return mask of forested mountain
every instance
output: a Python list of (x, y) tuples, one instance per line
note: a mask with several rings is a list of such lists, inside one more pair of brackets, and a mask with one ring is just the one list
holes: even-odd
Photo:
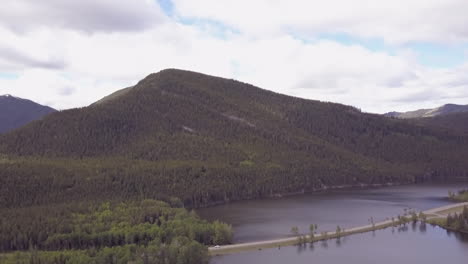
[(391, 117), (404, 118), (402, 119), (421, 118), (430, 117), (443, 116), (451, 114), (456, 113), (468, 112), (468, 105), (447, 104), (440, 107), (432, 109), (422, 109), (413, 111), (405, 112), (390, 112), (385, 114), (385, 116)]
[(455, 113), (427, 118), (421, 118), (413, 119), (416, 123), (422, 125), (431, 127), (444, 130), (450, 130), (454, 131), (458, 133), (463, 133), (468, 134), (468, 112), (461, 112), (459, 113)]
[(406, 120), (392, 119), (379, 115), (363, 113), (352, 107), (297, 98), (278, 94), (236, 81), (180, 70), (166, 70), (150, 75), (134, 86), (87, 107), (54, 113), (0, 138), (0, 207), (38, 205), (52, 202), (139, 199), (165, 199), (170, 196), (180, 197), (186, 206), (195, 207), (233, 200), (270, 196), (281, 193), (319, 190), (335, 185), (350, 185), (411, 182), (427, 179), (464, 178), (468, 177), (468, 137), (457, 133), (413, 124)]
[(4, 133), (12, 130), (22, 126), (34, 120), (39, 119), (48, 114), (56, 111), (56, 110), (47, 106), (41, 105), (29, 100), (19, 98), (9, 95), (0, 96), (0, 133)]

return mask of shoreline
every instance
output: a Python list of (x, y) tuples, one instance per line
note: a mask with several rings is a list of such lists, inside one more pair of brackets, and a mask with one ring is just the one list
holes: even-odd
[[(346, 229), (337, 234), (336, 232), (332, 231), (319, 234), (315, 234), (312, 240), (310, 239), (310, 235), (302, 235), (293, 237), (283, 238), (261, 241), (241, 243), (237, 244), (220, 246), (219, 248), (211, 247), (208, 248), (210, 256), (215, 256), (237, 253), (247, 251), (259, 250), (284, 246), (290, 246), (297, 245), (299, 241), (304, 238), (309, 242), (315, 242), (325, 240), (338, 238), (351, 235), (384, 229), (388, 227), (395, 226), (409, 222), (413, 219), (407, 216), (403, 216), (403, 222), (398, 221), (398, 219), (392, 220), (387, 220), (367, 225)], [(448, 210), (464, 206), (468, 206), (468, 202), (458, 203), (427, 210), (422, 212), (429, 219), (444, 217), (443, 213)]]
[[(366, 189), (383, 188), (397, 186), (408, 186), (415, 185), (434, 184), (438, 183), (449, 184), (464, 183), (468, 183), (468, 178), (467, 180), (455, 181), (444, 181), (430, 180), (422, 182), (415, 182), (411, 181), (405, 182), (398, 182), (376, 183), (363, 183), (340, 185), (329, 185), (331, 186), (324, 185), (321, 188), (303, 189), (299, 191), (287, 192), (281, 193), (281, 192), (263, 196), (261, 197), (249, 197), (241, 199), (236, 199), (212, 202), (196, 208), (190, 208), (196, 210), (219, 206), (232, 203), (245, 202), (245, 201), (258, 200), (277, 199), (294, 196), (308, 194), (321, 194), (333, 191), (359, 190)], [(455, 202), (463, 202), (461, 201), (452, 201)]]
[(248, 201), (255, 200), (274, 199), (278, 199), (288, 197), (301, 195), (308, 194), (321, 194), (326, 193), (332, 191), (336, 191), (360, 189), (365, 189), (382, 188), (396, 186), (403, 186), (430, 183), (430, 182), (419, 183), (409, 182), (388, 182), (386, 183), (376, 183), (372, 184), (368, 183), (364, 183), (341, 185), (329, 185), (331, 186), (324, 185), (320, 188), (307, 189), (303, 189), (299, 191), (279, 193), (275, 193), (268, 195), (260, 197), (250, 197), (243, 199), (237, 199), (213, 202), (205, 205), (201, 207), (193, 208), (194, 210), (208, 208), (232, 203)]

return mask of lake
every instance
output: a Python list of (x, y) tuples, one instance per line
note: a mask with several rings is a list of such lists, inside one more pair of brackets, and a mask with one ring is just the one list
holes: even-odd
[(245, 263), (268, 264), (283, 264), (287, 263), (302, 264), (318, 263), (325, 264), (329, 263), (368, 264), (420, 263), (431, 264), (449, 263), (454, 264), (466, 264), (468, 259), (468, 236), (450, 232), (438, 227), (418, 224), (408, 224), (404, 228), (389, 228), (382, 230), (349, 236), (324, 242), (318, 242), (301, 246), (294, 246), (239, 253), (230, 255), (213, 257), (210, 264), (234, 264)]
[(318, 224), (319, 231), (334, 231), (338, 225), (345, 228), (367, 225), (371, 216), (376, 222), (403, 214), (405, 209), (412, 208), (420, 211), (451, 204), (447, 197), (449, 191), (456, 191), (463, 188), (468, 188), (468, 184), (464, 184), (422, 185), (410, 185), (371, 189), (362, 189), (344, 190), (284, 197), (279, 199), (267, 199), (237, 202), (198, 210), (198, 214), (202, 217), (209, 220), (220, 220), (232, 224), (234, 231), (234, 243), (273, 239), (291, 236), (291, 227), (298, 226), (301, 233), (306, 233), (310, 224)]

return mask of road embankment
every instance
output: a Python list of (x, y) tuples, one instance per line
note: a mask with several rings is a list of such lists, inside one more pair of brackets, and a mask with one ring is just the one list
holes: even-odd
[[(314, 236), (306, 235), (262, 241), (242, 243), (229, 245), (225, 245), (217, 247), (210, 247), (209, 250), (210, 255), (222, 255), (236, 253), (246, 251), (259, 250), (278, 247), (296, 245), (301, 241), (313, 242), (347, 236), (355, 234), (378, 230), (393, 226), (397, 226), (411, 221), (411, 217), (407, 216), (399, 218), (393, 218), (393, 220), (387, 220), (371, 224), (348, 229), (344, 229), (339, 232), (323, 232), (319, 234), (314, 234)], [(458, 210), (462, 210), (464, 206), (468, 206), (468, 202), (463, 203), (458, 203), (431, 209), (421, 212), (427, 219), (443, 217)]]

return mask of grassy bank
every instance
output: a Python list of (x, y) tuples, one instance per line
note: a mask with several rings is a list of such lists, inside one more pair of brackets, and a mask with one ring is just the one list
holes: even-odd
[(465, 204), (465, 206), (461, 206), (457, 207), (452, 210), (447, 210), (444, 212), (448, 215), (445, 217), (433, 218), (427, 221), (431, 224), (433, 224), (449, 230), (457, 232), (468, 233), (468, 208)]

